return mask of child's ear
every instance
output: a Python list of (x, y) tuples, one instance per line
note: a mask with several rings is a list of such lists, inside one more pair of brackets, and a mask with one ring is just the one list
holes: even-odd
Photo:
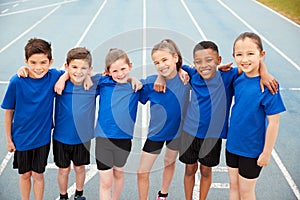
[(67, 71), (69, 67), (67, 63), (65, 63), (64, 66)]
[(263, 49), (263, 51), (261, 51), (260, 55), (261, 59), (264, 59), (266, 53)]
[(128, 65), (130, 70), (132, 69), (132, 64), (131, 61)]
[(179, 60), (179, 57), (177, 53), (175, 53), (174, 56), (175, 60), (176, 58), (176, 64)]
[(49, 62), (49, 66), (51, 66), (53, 64), (54, 60), (55, 59), (51, 59)]
[(221, 64), (222, 60), (222, 57), (220, 56), (218, 56), (218, 65)]

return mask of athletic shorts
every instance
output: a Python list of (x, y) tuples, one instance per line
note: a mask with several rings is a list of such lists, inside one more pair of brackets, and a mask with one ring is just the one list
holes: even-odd
[(79, 166), (86, 165), (90, 164), (90, 147), (91, 143), (90, 141), (86, 142), (87, 143), (73, 145), (65, 144), (55, 140), (53, 140), (53, 149), (54, 161), (57, 167), (62, 168), (67, 168), (71, 165), (71, 160), (75, 166)]
[(131, 139), (113, 139), (97, 137), (96, 140), (96, 150), (95, 148), (96, 161), (98, 170), (106, 170), (110, 169), (114, 166), (119, 167), (123, 167), (126, 163), (131, 150), (132, 144), (132, 143)]
[(47, 161), (50, 149), (50, 143), (43, 146), (33, 149), (25, 151), (20, 151), (16, 150), (14, 153), (14, 157), (13, 166), (14, 169), (18, 169), (18, 174), (23, 174), (30, 171), (33, 171), (37, 173), (44, 173), (47, 163)]
[(258, 178), (261, 171), (262, 167), (258, 166), (257, 163), (258, 158), (250, 158), (241, 156), (234, 154), (231, 153), (226, 150), (226, 163), (228, 167), (234, 168), (238, 168), (239, 174), (241, 176), (248, 179), (253, 179)]
[(166, 142), (167, 149), (168, 148), (172, 150), (177, 151), (179, 150), (180, 138), (174, 138), (176, 139), (165, 141), (160, 142), (154, 141), (153, 141), (149, 139), (146, 140), (144, 145), (143, 147), (143, 151), (148, 153), (155, 154), (160, 154), (161, 151), (165, 142)]
[(198, 161), (202, 164), (208, 167), (213, 167), (218, 165), (220, 161), (220, 157), (222, 144), (222, 139), (218, 138), (209, 138), (201, 139), (193, 136), (185, 132), (183, 132), (182, 136), (179, 160), (184, 163), (187, 164), (193, 164), (197, 162)]

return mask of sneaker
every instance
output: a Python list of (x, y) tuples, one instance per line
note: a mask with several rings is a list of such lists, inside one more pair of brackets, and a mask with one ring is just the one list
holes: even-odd
[(85, 200), (87, 199), (83, 196), (76, 196), (75, 195), (74, 200)]
[(160, 197), (158, 195), (156, 200), (167, 200), (167, 197)]
[(60, 200), (69, 200), (69, 198), (60, 198)]

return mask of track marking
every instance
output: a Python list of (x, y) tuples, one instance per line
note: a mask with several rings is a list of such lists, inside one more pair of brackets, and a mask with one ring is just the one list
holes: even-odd
[(82, 41), (85, 37), (90, 29), (94, 23), (98, 16), (101, 12), (107, 2), (107, 0), (105, 0), (102, 4), (93, 18), (88, 26), (85, 30), (84, 32), (75, 46), (76, 46), (76, 47), (80, 45)]
[(13, 40), (8, 44), (1, 49), (0, 48), (0, 53), (1, 53), (8, 48), (17, 41), (32, 30), (33, 29), (43, 21), (51, 15), (59, 8), (60, 8), (60, 5), (58, 6), (53, 9), (46, 15), (41, 19), (39, 20), (33, 25), (27, 29), (16, 38)]
[(252, 1), (258, 4), (268, 10), (280, 17), (285, 20), (299, 28), (300, 28), (300, 25), (294, 22), (288, 18), (282, 15), (274, 10), (273, 10), (269, 7), (268, 7), (265, 5), (259, 2), (259, 1), (254, 0)]
[(272, 152), (272, 157), (273, 157), (276, 163), (280, 169), (288, 183), (295, 195), (298, 200), (300, 199), (300, 193), (298, 188), (291, 176), (282, 162), (277, 153), (274, 148)]
[(77, 0), (68, 0), (58, 3), (51, 4), (43, 6), (32, 8), (18, 11), (9, 13), (1, 14), (0, 13), (0, 17), (12, 15), (17, 14), (28, 12), (29, 12), (42, 9), (56, 6), (60, 6), (64, 4), (70, 3), (75, 1), (79, 1)]
[(8, 152), (4, 159), (3, 160), (0, 166), (0, 177), (2, 173), (6, 167), (9, 161), (13, 155), (13, 153)]
[(200, 34), (203, 40), (207, 40), (207, 38), (203, 31), (200, 27), (195, 19), (187, 6), (184, 1), (185, 0), (181, 0), (181, 2), (185, 9), (192, 21), (194, 25)]
[(262, 35), (255, 29), (244, 20), (230, 8), (220, 0), (217, 1), (233, 15), (239, 20), (248, 28), (253, 32), (259, 35), (260, 35), (261, 39), (263, 40), (279, 54), (284, 58), (292, 65), (298, 70), (300, 71), (300, 66), (296, 63), (290, 58), (274, 45)]

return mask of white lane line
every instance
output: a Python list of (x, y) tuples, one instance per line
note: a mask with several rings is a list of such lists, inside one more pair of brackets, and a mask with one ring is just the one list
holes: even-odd
[(292, 65), (298, 70), (300, 71), (300, 66), (296, 63), (290, 58), (274, 45), (269, 41), (255, 29), (244, 20), (230, 8), (220, 0), (217, 1), (233, 15), (239, 20), (248, 28), (253, 32), (259, 35), (260, 35), (261, 39), (263, 40), (279, 54), (284, 58)]
[(13, 155), (13, 153), (8, 152), (4, 159), (3, 160), (0, 166), (0, 177), (2, 173), (6, 167), (9, 161)]
[(0, 53), (1, 53), (8, 48), (17, 41), (21, 38), (28, 33), (38, 25), (52, 14), (59, 8), (60, 8), (60, 5), (58, 6), (53, 9), (45, 16), (41, 19), (36, 22), (35, 24), (30, 27), (16, 38), (13, 40), (8, 44), (1, 49), (0, 48)]
[(60, 6), (64, 4), (69, 3), (76, 1), (79, 1), (77, 0), (68, 0), (58, 3), (50, 4), (38, 7), (27, 9), (22, 10), (8, 13), (2, 14), (0, 14), (0, 17), (12, 15), (17, 14), (28, 12), (29, 12), (42, 9), (51, 7)]
[(94, 23), (98, 16), (101, 12), (107, 2), (107, 0), (105, 0), (100, 7), (97, 12), (88, 26), (85, 30), (81, 37), (75, 46), (78, 47), (81, 43), (87, 34), (90, 29)]
[(8, 9), (6, 9), (0, 12), (3, 14), (5, 13), (10, 10)]
[[(142, 78), (146, 78), (147, 76), (147, 71), (146, 67), (147, 63), (147, 24), (147, 11), (146, 0), (143, 0), (143, 31), (142, 40), (143, 44), (142, 51)], [(142, 130), (141, 134), (142, 140), (141, 139), (142, 145), (143, 145), (146, 140), (147, 136), (148, 128), (147, 130), (148, 122), (148, 117), (149, 103), (146, 103), (148, 104), (142, 106), (141, 109), (142, 109), (141, 114), (142, 115), (141, 122)]]
[(299, 28), (300, 28), (300, 25), (296, 23), (284, 16), (274, 10), (273, 10), (265, 5), (256, 0), (254, 0), (252, 1), (258, 4), (271, 12), (282, 18), (292, 24)]
[(21, 2), (25, 2), (28, 0), (21, 0), (23, 1), (18, 1), (3, 3), (1, 3), (0, 6), (5, 6), (13, 4), (17, 4)]
[(184, 0), (181, 0), (181, 2), (185, 9), (192, 21), (194, 25), (200, 34), (203, 40), (207, 40), (207, 38), (203, 31), (198, 24), (196, 20), (185, 3)]
[(288, 183), (295, 195), (298, 200), (300, 199), (300, 193), (298, 188), (291, 176), (282, 162), (277, 153), (275, 150), (276, 149), (273, 149), (272, 154), (272, 156), (280, 169)]

